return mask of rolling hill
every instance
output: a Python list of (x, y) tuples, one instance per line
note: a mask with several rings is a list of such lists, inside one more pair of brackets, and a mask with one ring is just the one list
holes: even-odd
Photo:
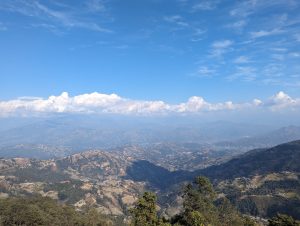
[(300, 220), (300, 140), (265, 149), (258, 149), (247, 152), (224, 163), (193, 171), (179, 170), (172, 171), (136, 156), (130, 156), (128, 152), (87, 151), (61, 158), (48, 160), (42, 160), (22, 158), (0, 159), (0, 197), (17, 196), (26, 196), (39, 195), (52, 198), (73, 205), (78, 209), (93, 206), (104, 214), (125, 215), (141, 193), (146, 190), (155, 190), (159, 196), (159, 203), (162, 212), (170, 216), (177, 212), (180, 207), (180, 191), (184, 182), (193, 180), (195, 176), (203, 175), (209, 177), (213, 183), (220, 197), (226, 196), (243, 213), (266, 218), (274, 216), (278, 212), (286, 213)]
[(237, 177), (247, 177), (257, 175), (287, 171), (296, 172), (300, 172), (300, 141), (293, 141), (293, 142), (282, 144), (271, 148), (265, 149), (258, 149), (250, 151), (227, 162), (216, 166), (209, 167), (199, 172), (207, 176), (214, 179), (231, 179)]
[(266, 218), (272, 217), (277, 213), (285, 213), (291, 215), (297, 219), (300, 219), (300, 141), (298, 140), (266, 149), (259, 149), (248, 152), (225, 163), (216, 166), (212, 166), (196, 172), (196, 174), (200, 174), (211, 178), (214, 182), (220, 195), (224, 195), (232, 201), (239, 209), (243, 213)]

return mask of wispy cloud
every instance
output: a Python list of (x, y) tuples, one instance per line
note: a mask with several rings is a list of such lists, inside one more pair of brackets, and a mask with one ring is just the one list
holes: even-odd
[(212, 47), (218, 49), (227, 48), (233, 44), (234, 43), (230, 40), (223, 40), (221, 41), (217, 41), (212, 44)]
[(236, 64), (245, 64), (250, 62), (249, 58), (246, 56), (240, 56), (236, 58), (236, 60), (235, 58), (233, 62)]
[(203, 35), (207, 32), (207, 30), (196, 28), (195, 29), (194, 27), (192, 36), (191, 41), (196, 42), (201, 41), (203, 39)]
[(237, 68), (236, 66), (236, 71), (227, 77), (227, 79), (232, 81), (233, 80), (239, 79), (245, 81), (254, 81), (256, 79), (257, 75), (257, 69), (253, 67), (249, 66), (238, 66)]
[(234, 7), (230, 10), (230, 14), (231, 16), (242, 17), (247, 17), (253, 14), (263, 10), (268, 9), (275, 7), (288, 8), (293, 8), (298, 5), (298, 1), (294, 0), (275, 0), (277, 1), (271, 0), (266, 0), (262, 1), (258, 0), (246, 0), (244, 1), (238, 1)]
[(241, 31), (247, 24), (246, 20), (238, 20), (238, 21), (231, 23), (225, 25), (226, 28), (233, 29), (239, 31)]
[(262, 74), (266, 77), (272, 78), (276, 78), (280, 77), (284, 75), (284, 66), (280, 63), (268, 63), (270, 64), (266, 64), (262, 69)]
[[(38, 1), (28, 1), (14, 0), (10, 1), (4, 0), (0, 3), (0, 10), (4, 10), (25, 15), (23, 16), (34, 17), (41, 22), (35, 24), (47, 24), (53, 26), (60, 26), (70, 28), (81, 28), (101, 32), (111, 32), (111, 30), (103, 27), (89, 18), (86, 18), (83, 11), (75, 11), (70, 7), (61, 6), (58, 10), (58, 7), (51, 7)], [(89, 3), (93, 4), (93, 7), (96, 11), (99, 6), (100, 2), (98, 1), (92, 1)], [(44, 22), (47, 21), (47, 23)]]
[(228, 51), (229, 47), (231, 47), (233, 45), (233, 41), (229, 40), (220, 40), (222, 41), (217, 41), (212, 44), (211, 55), (213, 57), (220, 57), (225, 53)]
[(182, 16), (178, 15), (174, 15), (170, 16), (165, 16), (164, 19), (166, 22), (172, 23), (180, 27), (188, 27), (189, 25), (190, 24), (186, 22)]
[(299, 41), (300, 43), (300, 34), (295, 34), (294, 37), (298, 43)]
[(86, 2), (87, 8), (88, 6), (89, 11), (94, 12), (102, 12), (106, 11), (106, 7), (105, 2), (107, 1), (103, 0), (89, 0)]
[(7, 26), (6, 26), (2, 23), (0, 21), (0, 31), (6, 31), (8, 29)]
[[(176, 38), (180, 37), (184, 37), (189, 39), (189, 41), (194, 42), (198, 42), (204, 39), (204, 34), (206, 34), (208, 30), (204, 28), (198, 24), (191, 21), (180, 15), (172, 15), (170, 16), (164, 16), (163, 19), (167, 24), (168, 25), (167, 30), (171, 31), (171, 33), (175, 33), (176, 31)], [(183, 34), (182, 30), (183, 31), (185, 32)]]
[(45, 23), (35, 23), (30, 25), (32, 26), (30, 27), (37, 28), (42, 28), (48, 30), (48, 31), (57, 35), (62, 35), (66, 33), (60, 29), (56, 26), (51, 24)]
[(82, 20), (83, 21), (74, 18), (69, 14), (65, 12), (57, 11), (53, 10), (48, 7), (37, 2), (35, 4), (37, 8), (41, 10), (43, 13), (49, 17), (54, 19), (61, 23), (63, 25), (70, 28), (75, 27), (84, 28), (101, 32), (111, 32), (111, 30), (103, 28), (99, 25), (97, 23), (91, 22), (86, 22)]
[(247, 0), (245, 1), (240, 2), (230, 11), (230, 15), (233, 16), (246, 17), (254, 13), (254, 11), (257, 5), (257, 1), (255, 0)]
[(197, 71), (193, 74), (193, 76), (198, 77), (213, 77), (211, 76), (215, 75), (216, 71), (215, 69), (210, 68), (206, 66), (200, 66)]
[(282, 52), (280, 53), (284, 52), (287, 52), (289, 50), (287, 48), (281, 47), (271, 47), (270, 50), (277, 52)]
[(279, 61), (283, 61), (285, 59), (285, 55), (283, 54), (273, 54), (271, 55), (272, 59), (274, 59)]
[(289, 56), (295, 58), (299, 58), (300, 56), (300, 52), (291, 52), (290, 51)]
[(263, 30), (252, 32), (250, 32), (250, 34), (251, 38), (255, 39), (258, 38), (269, 36), (281, 34), (285, 32), (286, 31), (277, 28), (276, 29), (270, 30)]
[(216, 9), (218, 4), (219, 4), (219, 1), (213, 0), (202, 0), (202, 1), (192, 6), (192, 11), (207, 10), (212, 10)]

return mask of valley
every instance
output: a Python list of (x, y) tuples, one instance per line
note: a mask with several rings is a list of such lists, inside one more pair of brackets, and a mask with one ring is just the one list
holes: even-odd
[[(300, 216), (300, 141), (295, 141), (270, 148), (253, 150), (232, 158), (228, 162), (224, 159), (219, 162), (206, 163), (210, 167), (196, 167), (192, 170), (184, 170), (190, 167), (178, 154), (177, 158), (183, 160), (183, 165), (170, 165), (169, 161), (159, 161), (159, 157), (163, 155), (162, 159), (167, 160), (170, 149), (166, 146), (156, 145), (153, 150), (166, 150), (162, 153), (157, 151), (149, 157), (136, 147), (127, 147), (113, 151), (107, 151), (91, 150), (61, 158), (46, 160), (42, 160), (23, 158), (0, 158), (0, 198), (24, 196), (28, 197), (37, 195), (54, 199), (60, 202), (72, 205), (78, 210), (93, 207), (103, 214), (127, 218), (129, 210), (144, 191), (151, 190), (156, 192), (158, 196), (159, 213), (169, 218), (181, 210), (182, 201), (180, 195), (183, 184), (192, 180), (197, 176), (202, 175), (210, 178), (219, 197), (227, 197), (242, 213), (256, 217), (267, 218), (273, 217), (277, 212), (288, 214), (299, 220)], [(176, 156), (176, 152), (172, 154)]]

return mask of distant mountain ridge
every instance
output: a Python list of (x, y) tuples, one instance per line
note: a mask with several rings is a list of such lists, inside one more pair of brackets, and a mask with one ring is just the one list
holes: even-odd
[(299, 172), (300, 174), (300, 140), (282, 144), (271, 148), (265, 149), (259, 149), (250, 151), (227, 162), (216, 166), (209, 167), (203, 170), (197, 171), (200, 173), (211, 178), (230, 179), (230, 178), (248, 176), (252, 176), (256, 174), (262, 174), (274, 172), (280, 172), (284, 171)]
[(220, 142), (216, 143), (217, 146), (225, 147), (238, 148), (245, 148), (243, 147), (252, 148), (260, 148), (271, 147), (280, 144), (300, 139), (300, 127), (298, 126), (286, 126), (288, 127), (283, 127), (273, 131), (263, 134), (250, 137), (247, 137), (239, 139), (234, 141), (230, 141)]
[(155, 187), (161, 188), (165, 188), (181, 182), (190, 180), (199, 175), (203, 175), (208, 177), (212, 180), (218, 180), (233, 179), (239, 177), (251, 177), (257, 175), (264, 175), (270, 173), (278, 173), (286, 171), (300, 173), (300, 140), (286, 143), (267, 149), (258, 149), (249, 151), (226, 162), (218, 165), (214, 165), (206, 168), (190, 172), (186, 171), (177, 171), (171, 172), (162, 167), (157, 166), (144, 160), (139, 160), (135, 162), (128, 168), (131, 178), (138, 181), (147, 181)]
[(239, 209), (242, 213), (263, 217), (273, 217), (277, 212), (289, 214), (300, 220), (300, 140), (291, 142), (286, 143), (270, 148), (253, 150), (219, 165), (209, 167), (195, 172), (195, 175), (200, 174), (211, 178), (220, 194), (225, 194)]
[[(7, 157), (22, 157), (51, 158), (65, 156), (70, 154), (92, 149), (107, 149), (130, 145), (140, 145), (145, 146), (157, 143), (187, 143), (210, 144), (224, 140), (231, 140), (241, 138), (245, 136), (254, 136), (257, 132), (262, 133), (272, 130), (268, 127), (259, 125), (253, 125), (242, 123), (235, 123), (223, 121), (204, 123), (200, 121), (192, 123), (180, 118), (171, 122), (164, 118), (157, 119), (133, 118), (93, 117), (87, 117), (73, 116), (71, 117), (64, 117), (28, 120), (27, 124), (25, 120), (19, 123), (17, 122), (3, 123), (0, 132), (0, 156)], [(55, 151), (51, 151), (50, 147), (62, 149), (62, 154)], [(32, 153), (32, 157), (29, 154), (22, 156), (22, 151)], [(31, 146), (32, 152), (27, 148)], [(44, 152), (50, 150), (48, 155)], [(15, 149), (17, 145), (19, 150)], [(11, 151), (12, 155), (8, 156)], [(45, 149), (41, 148), (43, 145)]]

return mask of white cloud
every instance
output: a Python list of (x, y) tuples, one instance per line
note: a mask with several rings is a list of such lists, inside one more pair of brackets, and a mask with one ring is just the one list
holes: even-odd
[(261, 72), (265, 77), (272, 78), (274, 79), (282, 77), (286, 75), (286, 70), (284, 65), (280, 63), (271, 63), (266, 65), (262, 68)]
[(271, 55), (272, 59), (274, 59), (279, 61), (283, 61), (285, 58), (286, 57), (282, 54), (273, 54)]
[(48, 7), (37, 2), (36, 1), (35, 5), (38, 10), (39, 10), (48, 17), (53, 19), (59, 22), (63, 25), (70, 28), (75, 27), (83, 28), (101, 32), (111, 32), (111, 30), (100, 27), (99, 25), (93, 22), (84, 22), (80, 20), (74, 18), (68, 13), (61, 11), (57, 11), (53, 10)]
[(173, 23), (179, 26), (183, 27), (187, 27), (190, 25), (186, 22), (185, 22), (183, 17), (179, 15), (174, 15), (172, 16), (165, 16), (164, 19), (166, 22)]
[(220, 40), (222, 41), (217, 41), (212, 44), (211, 56), (214, 57), (220, 57), (225, 53), (229, 50), (227, 49), (232, 46), (233, 42), (234, 41), (228, 40)]
[(230, 15), (233, 16), (240, 17), (244, 17), (244, 18), (254, 14), (274, 7), (278, 7), (291, 9), (298, 5), (298, 1), (294, 0), (275, 0), (277, 1), (271, 0), (245, 0), (243, 1), (237, 1), (237, 2), (234, 7), (230, 10)]
[(270, 99), (272, 100), (274, 104), (276, 104), (281, 103), (279, 104), (288, 103), (294, 103), (295, 101), (288, 95), (282, 91), (279, 92)]
[(249, 66), (238, 66), (237, 65), (236, 70), (234, 73), (227, 77), (228, 80), (233, 80), (240, 79), (246, 81), (252, 81), (256, 79), (257, 75), (256, 70), (257, 72), (256, 68)]
[(263, 104), (263, 102), (262, 101), (258, 99), (254, 99), (253, 102), (254, 106), (259, 106)]
[(213, 111), (232, 110), (240, 108), (240, 104), (234, 104), (230, 101), (229, 101), (222, 103), (215, 103), (217, 104), (210, 103), (206, 101), (201, 97), (195, 96), (191, 97), (190, 97), (186, 103), (180, 103), (182, 104), (172, 106), (172, 108), (175, 112), (182, 113), (195, 113)]
[(287, 48), (279, 47), (273, 47), (269, 49), (276, 52), (286, 52), (289, 50)]
[(213, 76), (216, 72), (216, 70), (208, 68), (207, 66), (201, 66), (201, 68), (200, 66), (195, 74), (195, 76), (204, 77), (208, 77)]
[(226, 48), (232, 45), (234, 43), (230, 40), (223, 40), (221, 41), (217, 41), (212, 44), (212, 47), (215, 48)]
[(244, 1), (240, 2), (230, 11), (230, 15), (233, 16), (247, 17), (247, 16), (252, 14), (255, 9), (257, 5), (257, 1), (255, 0), (247, 0), (249, 1)]
[(289, 53), (289, 56), (296, 58), (300, 57), (300, 52), (293, 52)]
[(293, 109), (298, 108), (300, 107), (300, 98), (294, 99), (287, 94), (282, 91), (280, 91), (269, 99), (269, 101), (267, 101), (265, 105), (270, 107), (273, 110), (285, 110), (289, 108)]
[(116, 94), (103, 94), (95, 92), (94, 93), (84, 94), (72, 97), (67, 92), (63, 92), (60, 96), (51, 96), (46, 99), (29, 97), (31, 98), (21, 98), (13, 100), (4, 101), (0, 101), (0, 117), (19, 116), (31, 116), (55, 113), (76, 113), (87, 114), (91, 113), (96, 114), (114, 114), (137, 115), (177, 114), (191, 114), (218, 111), (235, 111), (247, 109), (253, 109), (259, 107), (275, 110), (279, 110), (293, 108), (300, 108), (300, 99), (294, 99), (281, 91), (265, 102), (255, 98), (252, 102), (234, 103), (231, 101), (216, 103), (211, 103), (205, 100), (203, 97), (197, 96), (190, 97), (187, 102), (176, 104), (169, 104), (159, 100), (157, 101), (153, 101), (133, 100), (121, 97)]
[(6, 115), (15, 114), (15, 113), (24, 115), (32, 113), (105, 113), (128, 114), (138, 114), (161, 113), (166, 110), (168, 110), (168, 105), (161, 101), (136, 101), (123, 98), (115, 94), (103, 94), (95, 92), (94, 93), (78, 95), (71, 98), (67, 92), (63, 92), (60, 96), (51, 96), (47, 99), (20, 99), (0, 102), (0, 109), (2, 115)]
[(198, 28), (194, 28), (194, 29), (191, 41), (196, 42), (201, 41), (203, 39), (203, 35), (208, 31), (203, 29)]
[(106, 9), (104, 2), (104, 0), (88, 0), (86, 4), (88, 8), (91, 12), (104, 12)]
[(250, 32), (251, 39), (252, 38), (254, 39), (259, 38), (273, 35), (277, 35), (282, 33), (286, 31), (278, 29), (274, 29), (272, 30), (262, 30), (254, 32)]
[(212, 10), (216, 8), (219, 2), (220, 1), (216, 1), (211, 0), (207, 1), (202, 1), (199, 3), (195, 4), (192, 8), (193, 11), (206, 10)]
[(234, 63), (237, 64), (243, 64), (251, 62), (250, 61), (248, 57), (244, 56), (240, 56), (234, 60)]
[(240, 21), (236, 21), (236, 22), (225, 25), (226, 28), (229, 28), (234, 29), (239, 31), (243, 29), (247, 24), (248, 23), (244, 20), (238, 20)]
[(56, 26), (55, 27), (57, 31), (57, 27), (72, 28), (81, 28), (100, 32), (104, 32), (108, 33), (112, 32), (111, 30), (104, 28), (99, 25), (97, 21), (92, 20), (92, 18), (87, 18), (87, 11), (92, 9), (90, 7), (97, 11), (100, 11), (101, 3), (103, 1), (92, 0), (88, 2), (88, 9), (84, 8), (79, 11), (68, 5), (60, 4), (59, 3), (55, 5), (57, 7), (52, 7), (51, 2), (47, 5), (38, 1), (22, 1), (14, 0), (12, 1), (4, 0), (0, 2), (0, 10), (2, 10), (16, 13), (33, 18), (33, 17), (39, 20), (45, 25), (45, 21), (52, 26)]

